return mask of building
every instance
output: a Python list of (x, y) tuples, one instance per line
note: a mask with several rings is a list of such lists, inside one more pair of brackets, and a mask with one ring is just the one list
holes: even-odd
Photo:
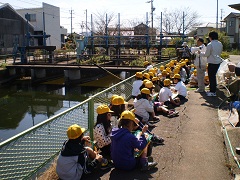
[(225, 32), (226, 30), (226, 35), (229, 36), (230, 43), (233, 48), (235, 48), (239, 47), (240, 43), (239, 30), (240, 26), (239, 28), (240, 22), (240, 13), (237, 13), (231, 12), (229, 15), (224, 18), (224, 22), (226, 23), (226, 27)]
[(203, 24), (200, 26), (196, 27), (197, 32), (196, 36), (201, 37), (203, 37), (210, 32), (210, 31), (215, 30), (216, 26), (216, 23), (209, 23), (211, 22)]
[(21, 46), (26, 44), (26, 38), (25, 36), (27, 32), (34, 33), (34, 28), (32, 24), (31, 23), (27, 23), (26, 19), (19, 14), (10, 4), (5, 4), (1, 6), (0, 7), (0, 54), (12, 54), (14, 50), (16, 51), (16, 46)]
[(50, 37), (46, 39), (46, 43), (45, 45), (44, 41), (42, 37), (37, 37), (37, 45), (42, 46), (40, 45), (52, 46), (56, 46), (57, 49), (61, 48), (62, 43), (64, 43), (64, 36), (67, 35), (67, 30), (60, 26), (60, 8), (49, 4), (43, 3), (41, 8), (19, 9), (16, 11), (24, 17), (28, 19), (30, 23), (34, 26), (34, 35), (43, 35), (44, 31), (48, 35), (50, 35)]

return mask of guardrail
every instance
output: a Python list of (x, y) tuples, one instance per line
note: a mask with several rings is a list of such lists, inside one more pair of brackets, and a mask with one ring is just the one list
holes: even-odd
[[(127, 100), (131, 99), (132, 84), (134, 80), (134, 76), (131, 77), (100, 92), (90, 97), (86, 100), (75, 106), (59, 114), (54, 116), (35, 126), (5, 141), (0, 144), (0, 179), (28, 179), (49, 162), (58, 154), (62, 146), (63, 142), (67, 139), (66, 132), (67, 128), (71, 125), (76, 123), (87, 129), (88, 129), (89, 134), (93, 139), (93, 128), (94, 124), (97, 114), (95, 110), (99, 104), (109, 104), (110, 99), (113, 94), (121, 95)], [(168, 61), (155, 65), (157, 66), (168, 63)]]

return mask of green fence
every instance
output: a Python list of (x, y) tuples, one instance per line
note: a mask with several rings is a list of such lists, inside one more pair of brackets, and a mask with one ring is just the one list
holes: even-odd
[[(93, 137), (93, 128), (96, 117), (96, 113), (95, 110), (100, 103), (109, 104), (110, 99), (113, 94), (121, 95), (127, 100), (131, 98), (132, 84), (135, 78), (133, 76), (97, 94), (88, 98), (88, 99), (73, 107), (25, 131), (1, 143), (0, 144), (0, 179), (27, 179), (33, 175), (55, 157), (59, 152), (62, 146), (63, 142), (67, 139), (66, 132), (67, 128), (71, 125), (76, 123), (89, 130), (90, 137)], [(157, 64), (157, 66), (167, 63), (167, 61), (163, 63)]]

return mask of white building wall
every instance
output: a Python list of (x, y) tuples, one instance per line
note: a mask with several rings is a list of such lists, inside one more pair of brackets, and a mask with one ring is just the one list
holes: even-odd
[(56, 46), (56, 50), (57, 49), (61, 48), (61, 39), (60, 20), (60, 8), (55, 6), (49, 5), (50, 4), (43, 3), (41, 8), (21, 9), (20, 9), (16, 11), (24, 17), (26, 16), (24, 15), (28, 13), (31, 14), (36, 14), (36, 21), (34, 22), (31, 21), (31, 23), (34, 27), (34, 30), (37, 31), (42, 31), (44, 30), (43, 19), (43, 13), (44, 11), (45, 21), (45, 30), (46, 34), (51, 35), (49, 39), (48, 37), (46, 40), (46, 45), (49, 46)]
[(52, 46), (56, 46), (57, 49), (61, 48), (61, 39), (60, 22), (60, 8), (55, 6), (50, 5), (45, 3), (43, 3), (43, 11), (45, 14), (45, 31), (46, 33), (51, 35), (51, 37), (47, 39), (47, 45)]
[(43, 29), (43, 13), (42, 8), (33, 8), (29, 9), (21, 9), (15, 10), (25, 18), (25, 16), (27, 13), (30, 14), (36, 14), (36, 21), (31, 21), (31, 23), (34, 27), (34, 31), (42, 31)]

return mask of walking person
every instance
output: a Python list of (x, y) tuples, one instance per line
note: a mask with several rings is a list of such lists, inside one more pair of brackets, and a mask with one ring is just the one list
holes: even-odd
[(216, 96), (216, 88), (217, 84), (216, 79), (216, 74), (222, 61), (221, 57), (220, 56), (222, 52), (223, 46), (221, 42), (219, 41), (218, 40), (218, 33), (214, 31), (213, 31), (209, 33), (209, 37), (210, 43), (208, 43), (207, 47), (206, 52), (200, 52), (199, 50), (200, 56), (201, 56), (207, 57), (208, 69), (208, 73), (210, 86), (210, 90), (211, 91), (207, 92), (207, 96)]
[[(198, 53), (196, 53), (195, 52), (196, 56), (194, 64), (196, 66), (197, 72), (198, 88), (195, 92), (200, 92), (198, 93), (205, 92), (205, 87), (204, 80), (206, 69), (207, 61), (206, 57), (201, 57)], [(205, 53), (206, 51), (206, 45), (205, 47), (203, 38), (198, 38), (197, 41), (197, 46), (199, 47), (200, 51), (200, 52)]]

